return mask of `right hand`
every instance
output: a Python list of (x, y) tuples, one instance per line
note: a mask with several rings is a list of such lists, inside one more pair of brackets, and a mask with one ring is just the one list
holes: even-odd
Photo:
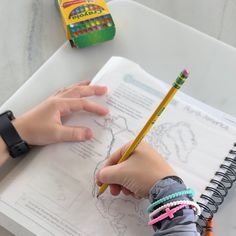
[(124, 146), (111, 155), (111, 156), (107, 161), (105, 165), (97, 174), (97, 183), (100, 187), (104, 183), (110, 185), (110, 190), (112, 195), (118, 195), (121, 191), (128, 196), (130, 194), (138, 198), (147, 197), (150, 190), (157, 181), (165, 177), (170, 176), (176, 175), (175, 171), (171, 168), (167, 162), (162, 158), (160, 154), (155, 151), (149, 144), (142, 142), (138, 146), (129, 159), (117, 165), (117, 163), (126, 150), (130, 144)]

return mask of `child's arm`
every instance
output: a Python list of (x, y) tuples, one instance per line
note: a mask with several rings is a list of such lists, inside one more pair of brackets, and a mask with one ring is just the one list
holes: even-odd
[[(164, 220), (159, 223), (155, 224), (153, 228), (154, 228), (155, 232), (154, 236), (162, 236), (166, 235), (179, 236), (195, 236), (200, 235), (196, 230), (196, 217), (194, 213), (193, 209), (189, 208), (187, 209), (183, 209), (183, 211), (175, 213), (175, 217), (171, 219)], [(150, 191), (150, 203), (155, 202), (155, 200), (160, 199), (164, 197), (180, 191), (186, 190), (186, 186), (184, 184), (181, 179), (177, 178), (168, 177), (157, 182)], [(187, 195), (186, 195), (164, 202), (167, 203), (173, 201), (184, 200), (188, 200), (192, 201), (192, 198)]]
[[(97, 174), (97, 182), (99, 186), (103, 183), (110, 184), (110, 190), (113, 195), (118, 195), (121, 191), (127, 195), (132, 195), (139, 198), (149, 197), (151, 203), (154, 202), (171, 194), (185, 190), (186, 188), (181, 179), (177, 177), (175, 172), (168, 164), (152, 147), (145, 143), (141, 143), (137, 148), (129, 159), (119, 164), (116, 164), (125, 151), (128, 146), (127, 145), (114, 153), (108, 160), (104, 168), (101, 169)], [(155, 236), (167, 235), (176, 236), (189, 236), (198, 235), (196, 228), (194, 211), (187, 206), (174, 214), (174, 218), (164, 219), (154, 225)], [(157, 205), (153, 210), (154, 210), (162, 205), (172, 201), (187, 200), (193, 200), (186, 195), (181, 195), (181, 196)], [(157, 213), (154, 218), (166, 212), (164, 211)]]
[[(28, 112), (13, 120), (12, 123), (20, 137), (30, 145), (43, 145), (66, 141), (84, 141), (90, 139), (92, 136), (92, 132), (90, 128), (86, 127), (69, 127), (62, 124), (61, 118), (65, 115), (82, 110), (101, 115), (105, 115), (109, 112), (106, 108), (94, 102), (85, 99), (85, 97), (96, 95), (99, 96), (104, 95), (107, 91), (107, 87), (97, 86), (88, 86), (90, 81), (84, 81), (59, 91), (37, 106)], [(0, 134), (0, 166), (9, 158), (9, 154), (7, 147)]]

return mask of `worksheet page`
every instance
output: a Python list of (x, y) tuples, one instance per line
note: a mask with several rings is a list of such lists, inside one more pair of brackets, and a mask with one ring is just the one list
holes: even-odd
[[(62, 119), (66, 125), (77, 125), (89, 127), (93, 130), (94, 137), (91, 141), (55, 144), (40, 148), (36, 148), (19, 163), (5, 178), (0, 184), (0, 195), (1, 211), (18, 223), (38, 235), (69, 235), (73, 236), (106, 235), (115, 235), (119, 236), (134, 235), (140, 236), (152, 234), (152, 228), (147, 225), (148, 217), (146, 209), (148, 205), (148, 200), (139, 200), (122, 195), (116, 196), (111, 196), (109, 189), (97, 199), (96, 173), (104, 164), (110, 154), (134, 138), (168, 91), (169, 87), (147, 73), (138, 65), (124, 58), (112, 57), (95, 77), (92, 83), (108, 86), (108, 94), (103, 97), (96, 97), (88, 98), (108, 107), (110, 112), (107, 116), (102, 117), (84, 112), (79, 112)], [(187, 185), (195, 190), (197, 201), (221, 164), (236, 140), (236, 130), (228, 124), (222, 122), (195, 106), (182, 99), (177, 95), (162, 114), (148, 134), (144, 139), (149, 143), (167, 160)]]

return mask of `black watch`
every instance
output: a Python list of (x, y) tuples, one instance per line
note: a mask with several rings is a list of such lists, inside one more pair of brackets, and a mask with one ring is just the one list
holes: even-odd
[(11, 111), (7, 111), (1, 114), (0, 115), (0, 135), (6, 144), (8, 148), (9, 153), (11, 157), (15, 158), (24, 154), (28, 152), (30, 149), (29, 145), (23, 140), (22, 140), (20, 136), (11, 122), (15, 118), (12, 112)]

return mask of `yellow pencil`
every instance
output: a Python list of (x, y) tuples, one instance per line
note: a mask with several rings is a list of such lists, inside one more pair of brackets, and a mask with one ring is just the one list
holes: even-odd
[[(159, 105), (153, 113), (142, 129), (134, 140), (121, 158), (118, 162), (117, 164), (118, 164), (128, 159), (130, 155), (134, 152), (135, 149), (145, 136), (151, 128), (157, 119), (161, 114), (172, 99), (175, 94), (188, 77), (190, 72), (186, 69), (184, 69), (177, 78), (172, 87)], [(105, 191), (108, 186), (108, 184), (102, 184), (102, 185), (99, 189), (97, 196), (98, 197)]]

